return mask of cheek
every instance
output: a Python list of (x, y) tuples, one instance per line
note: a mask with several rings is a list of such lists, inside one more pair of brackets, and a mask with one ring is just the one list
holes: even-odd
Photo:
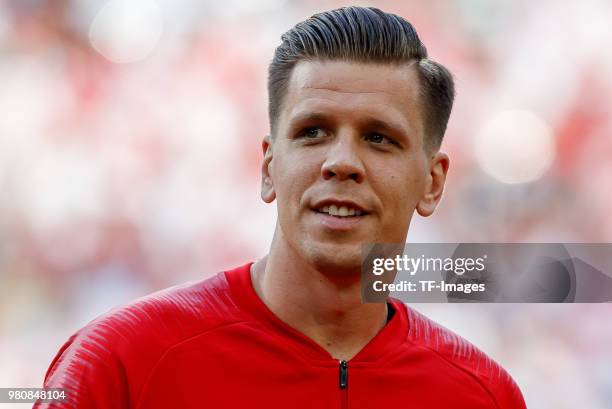
[(382, 169), (385, 169), (372, 177), (376, 180), (377, 190), (380, 198), (385, 208), (396, 221), (402, 216), (402, 220), (412, 213), (422, 196), (424, 190), (425, 176), (421, 167), (416, 163), (412, 166), (407, 166), (405, 162), (400, 162), (391, 166), (388, 164)]
[(286, 155), (274, 165), (274, 183), (279, 207), (296, 207), (302, 204), (302, 198), (307, 188), (316, 182), (316, 178), (319, 173), (317, 166), (314, 160), (305, 155), (295, 158), (290, 155)]

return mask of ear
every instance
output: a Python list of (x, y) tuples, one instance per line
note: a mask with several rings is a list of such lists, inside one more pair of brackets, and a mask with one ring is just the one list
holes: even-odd
[(450, 161), (448, 155), (442, 152), (437, 152), (431, 157), (430, 162), (429, 175), (428, 175), (423, 197), (418, 203), (416, 209), (419, 214), (424, 217), (430, 216), (433, 213), (441, 199), (444, 188)]
[(266, 135), (262, 141), (262, 150), (264, 156), (262, 166), (262, 173), (261, 196), (263, 201), (267, 203), (271, 203), (275, 199), (276, 195), (274, 189), (273, 183), (270, 170), (273, 157), (273, 143), (270, 135)]

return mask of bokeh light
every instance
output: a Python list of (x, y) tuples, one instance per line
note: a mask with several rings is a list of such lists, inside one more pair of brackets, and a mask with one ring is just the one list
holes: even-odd
[(162, 36), (164, 24), (162, 12), (158, 4), (152, 0), (131, 0), (127, 1), (117, 0), (110, 0), (99, 10), (90, 27), (89, 36), (92, 46), (106, 58), (114, 63), (129, 63), (144, 59), (152, 52)]
[(475, 142), (475, 152), (479, 163), (488, 174), (505, 183), (527, 183), (538, 179), (546, 172), (553, 162), (555, 157), (555, 144), (553, 131), (548, 124), (531, 112), (520, 110), (510, 110), (496, 113), (487, 120), (476, 135)]

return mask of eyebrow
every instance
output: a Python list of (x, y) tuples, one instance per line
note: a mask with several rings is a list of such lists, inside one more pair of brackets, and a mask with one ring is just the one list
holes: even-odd
[(408, 137), (408, 135), (411, 131), (410, 125), (407, 127), (395, 122), (386, 121), (377, 118), (369, 117), (364, 118), (364, 123), (369, 127), (384, 130), (382, 131), (396, 132), (400, 132)]
[(325, 113), (315, 112), (309, 111), (304, 113), (300, 113), (290, 119), (290, 122), (293, 123), (315, 121), (322, 121), (327, 120), (330, 118)]

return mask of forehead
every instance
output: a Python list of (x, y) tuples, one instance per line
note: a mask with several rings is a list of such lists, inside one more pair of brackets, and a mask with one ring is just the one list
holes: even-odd
[(339, 61), (301, 61), (294, 68), (289, 84), (282, 116), (289, 121), (314, 113), (340, 117), (348, 119), (367, 116), (382, 121), (395, 123), (404, 127), (407, 132), (418, 133), (422, 130), (418, 101), (419, 95), (419, 81), (416, 69), (409, 64), (382, 64)]

